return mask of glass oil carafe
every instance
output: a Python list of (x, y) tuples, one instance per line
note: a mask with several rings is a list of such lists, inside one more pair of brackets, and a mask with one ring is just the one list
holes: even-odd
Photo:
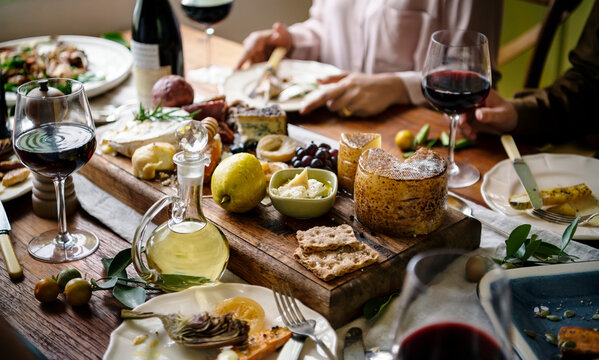
[[(207, 143), (207, 133), (199, 121), (190, 121), (177, 130), (177, 137), (182, 151), (176, 154), (173, 159), (177, 166), (178, 194), (174, 196), (165, 196), (148, 209), (135, 233), (132, 249), (133, 261), (136, 270), (143, 279), (165, 291), (179, 291), (195, 285), (202, 285), (218, 280), (226, 268), (229, 256), (229, 247), (226, 238), (219, 228), (207, 220), (202, 211), (201, 204), (204, 169), (209, 159), (202, 151)], [(146, 230), (149, 223), (162, 209), (172, 203), (171, 219), (160, 225), (145, 239)], [(147, 265), (143, 260), (145, 256)]]

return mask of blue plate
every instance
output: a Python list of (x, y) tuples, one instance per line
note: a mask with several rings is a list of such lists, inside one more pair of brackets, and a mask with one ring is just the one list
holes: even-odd
[[(599, 328), (599, 320), (591, 320), (592, 315), (599, 311), (599, 262), (576, 263), (513, 269), (507, 271), (512, 286), (512, 302), (513, 310), (512, 315), (514, 348), (520, 357), (529, 360), (537, 360), (559, 359), (559, 349), (545, 340), (545, 333), (557, 334), (562, 326), (576, 326), (588, 328)], [(535, 308), (541, 309), (542, 306), (548, 308), (551, 314), (559, 316), (564, 320), (558, 321), (553, 321), (535, 316)], [(489, 286), (489, 282), (483, 278), (479, 286), (480, 292)], [(565, 310), (573, 310), (577, 315), (569, 319), (564, 316)], [(524, 333), (524, 329), (530, 330), (537, 334), (535, 339)]]

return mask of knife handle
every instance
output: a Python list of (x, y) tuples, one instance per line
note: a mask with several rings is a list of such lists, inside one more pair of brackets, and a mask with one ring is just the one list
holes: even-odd
[(23, 274), (22, 269), (20, 265), (16, 256), (9, 237), (8, 234), (0, 234), (0, 248), (3, 255), (9, 276), (13, 279), (20, 278)]
[(274, 70), (275, 71), (277, 70), (280, 63), (283, 58), (286, 54), (288, 50), (284, 47), (280, 46), (274, 49), (268, 61), (268, 66)]
[(520, 159), (521, 157), (517, 147), (513, 138), (511, 135), (502, 135), (500, 139), (501, 139), (502, 144), (508, 156), (512, 161), (516, 159)]

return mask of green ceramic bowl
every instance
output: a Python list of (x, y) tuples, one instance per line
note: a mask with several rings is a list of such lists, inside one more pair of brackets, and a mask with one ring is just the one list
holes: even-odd
[(279, 187), (287, 182), (303, 171), (303, 168), (294, 168), (292, 169), (281, 169), (272, 175), (269, 185), (269, 193), (273, 205), (279, 212), (290, 217), (301, 219), (307, 219), (319, 217), (327, 213), (334, 206), (338, 186), (337, 177), (333, 172), (322, 169), (316, 169), (308, 168), (308, 178), (317, 180), (325, 184), (330, 184), (331, 188), (329, 195), (323, 198), (311, 199), (299, 199), (284, 197), (272, 194), (271, 190)]

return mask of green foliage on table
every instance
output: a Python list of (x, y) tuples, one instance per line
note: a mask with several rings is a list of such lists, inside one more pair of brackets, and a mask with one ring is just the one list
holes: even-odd
[(102, 34), (102, 38), (116, 42), (128, 48), (130, 48), (129, 44), (126, 41), (120, 32), (109, 32)]
[[(505, 242), (506, 246), (506, 256), (502, 259), (493, 259), (498, 263), (508, 268), (544, 264), (558, 263), (572, 261), (577, 257), (568, 254), (564, 252), (575, 234), (580, 218), (578, 216), (571, 224), (567, 226), (562, 235), (561, 243), (560, 247), (542, 241), (537, 234), (532, 234), (529, 239), (531, 224), (524, 224), (515, 228)], [(529, 260), (534, 257), (537, 260)]]
[(372, 320), (378, 318), (382, 313), (385, 308), (390, 304), (391, 300), (399, 294), (398, 291), (387, 296), (379, 297), (368, 300), (365, 304), (363, 308), (363, 314), (367, 320)]

